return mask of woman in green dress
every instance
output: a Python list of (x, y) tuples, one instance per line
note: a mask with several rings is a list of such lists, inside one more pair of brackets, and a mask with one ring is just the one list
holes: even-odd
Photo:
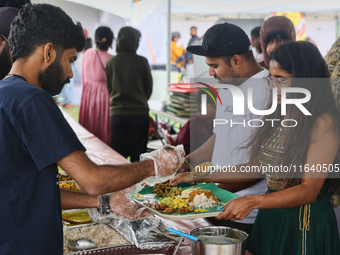
[[(257, 129), (252, 140), (249, 144), (252, 157), (248, 163), (236, 166), (238, 171), (247, 166), (256, 166), (269, 169), (265, 174), (268, 182), (268, 191), (263, 195), (256, 195), (236, 198), (224, 206), (224, 211), (216, 219), (235, 220), (242, 220), (254, 209), (260, 209), (247, 245), (247, 254), (262, 255), (331, 255), (340, 254), (340, 242), (334, 210), (329, 197), (339, 191), (339, 180), (334, 178), (335, 170), (339, 176), (339, 128), (340, 118), (331, 89), (327, 67), (318, 49), (310, 42), (289, 42), (278, 47), (271, 53), (269, 65), (270, 76), (265, 78), (274, 94), (277, 93), (278, 106), (274, 113), (263, 119), (276, 119), (281, 121), (264, 121), (264, 125)], [(311, 95), (310, 100), (302, 105), (312, 114), (307, 116), (293, 104), (287, 106), (286, 115), (281, 116), (281, 93), (284, 87), (297, 87), (307, 89)], [(285, 166), (292, 171), (285, 173), (280, 167), (278, 171), (270, 171), (269, 166)], [(306, 96), (300, 93), (289, 93), (287, 99), (300, 99)], [(246, 178), (238, 178), (239, 182), (250, 181), (246, 179), (258, 177), (258, 174), (248, 172)], [(172, 179), (172, 183), (193, 181), (188, 177), (182, 176), (176, 181)], [(230, 179), (219, 179), (220, 183), (236, 182), (236, 178)], [(286, 126), (290, 124), (296, 127), (281, 127), (284, 119)], [(230, 177), (238, 177), (233, 175), (228, 173)], [(207, 179), (198, 181), (209, 181)]]
[[(281, 103), (281, 87), (298, 87), (307, 89), (311, 94), (311, 99), (303, 105), (312, 115), (307, 117), (294, 105), (287, 105), (287, 115), (281, 116), (281, 106), (270, 116), (264, 118), (269, 119), (294, 119), (299, 123), (293, 128), (289, 127), (285, 128), (279, 124), (273, 127), (269, 123), (258, 129), (251, 143), (252, 153), (252, 160), (247, 165), (270, 166), (291, 166), (299, 172), (302, 168), (302, 174), (270, 171), (266, 173), (268, 184), (267, 194), (237, 198), (227, 204), (224, 212), (216, 218), (221, 219), (242, 219), (248, 215), (251, 210), (256, 208), (260, 209), (248, 242), (248, 254), (261, 255), (277, 254), (328, 255), (340, 254), (340, 244), (334, 210), (330, 202), (330, 195), (339, 189), (338, 180), (326, 178), (330, 174), (326, 166), (333, 165), (333, 171), (338, 167), (339, 159), (339, 115), (328, 79), (319, 79), (329, 77), (327, 66), (318, 50), (313, 44), (306, 42), (290, 42), (279, 47), (271, 54), (269, 66), (270, 75), (267, 79), (271, 90), (276, 87), (278, 103)], [(301, 98), (301, 93), (291, 93), (287, 98)]]

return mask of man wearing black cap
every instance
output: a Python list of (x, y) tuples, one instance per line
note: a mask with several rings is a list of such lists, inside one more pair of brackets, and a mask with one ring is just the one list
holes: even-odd
[(0, 8), (0, 62), (0, 80), (1, 80), (7, 75), (11, 68), (12, 64), (9, 45), (8, 43), (8, 39), (10, 28), (10, 26), (13, 20), (18, 13), (19, 10), (17, 8), (9, 7), (4, 7)]
[[(242, 90), (246, 102), (248, 95), (248, 88), (252, 88), (253, 105), (256, 110), (267, 109), (267, 105), (269, 101), (270, 92), (261, 78), (268, 75), (268, 71), (260, 67), (254, 58), (249, 38), (243, 30), (237, 26), (232, 24), (225, 23), (215, 25), (207, 30), (203, 38), (202, 46), (188, 46), (187, 51), (198, 55), (205, 56), (206, 63), (209, 67), (209, 75), (214, 77), (220, 84), (233, 84)], [(233, 115), (233, 96), (230, 90), (221, 88), (219, 94), (223, 105), (218, 103), (217, 107), (215, 120), (224, 120), (224, 125), (216, 124), (214, 128), (214, 135), (201, 147), (186, 157), (195, 165), (211, 160), (215, 167), (232, 166), (248, 162), (250, 154), (248, 148), (244, 148), (250, 140), (255, 129), (246, 124), (252, 119), (262, 119), (262, 116), (257, 116), (250, 112), (247, 104), (243, 105), (245, 110), (244, 115)], [(266, 180), (256, 179), (251, 182), (239, 183), (235, 183), (234, 179), (228, 179), (228, 174), (225, 173), (217, 178), (207, 178), (198, 181), (225, 183), (225, 188), (231, 191), (236, 191), (239, 196), (255, 194), (264, 194), (266, 185)], [(254, 210), (243, 221), (237, 222), (211, 220), (216, 224), (221, 224), (242, 229), (250, 234), (258, 210)], [(194, 181), (190, 174), (179, 174), (171, 180), (173, 185), (183, 182)], [(231, 127), (231, 123), (236, 123), (232, 126)]]

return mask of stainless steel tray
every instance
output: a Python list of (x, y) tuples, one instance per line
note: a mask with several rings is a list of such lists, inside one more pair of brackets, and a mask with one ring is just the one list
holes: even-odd
[(95, 249), (79, 252), (66, 254), (69, 255), (122, 255), (143, 254), (158, 254), (171, 255), (175, 255), (181, 242), (180, 243), (176, 243), (172, 246), (154, 250), (145, 250), (140, 249), (133, 245), (124, 245), (111, 247)]
[[(165, 247), (157, 249), (147, 250), (149, 249), (140, 249), (135, 246), (136, 245), (130, 244), (122, 245), (100, 248), (92, 249), (84, 251), (80, 251), (72, 253), (67, 253), (67, 255), (122, 255), (145, 254), (154, 254), (161, 255), (159, 254), (170, 255), (175, 255), (177, 252), (183, 240), (183, 237), (181, 237), (179, 242), (173, 241), (167, 242), (167, 247)], [(91, 225), (97, 225), (95, 224), (87, 224), (89, 225), (75, 226), (68, 227), (68, 229), (87, 227)], [(110, 227), (112, 226), (107, 225)]]

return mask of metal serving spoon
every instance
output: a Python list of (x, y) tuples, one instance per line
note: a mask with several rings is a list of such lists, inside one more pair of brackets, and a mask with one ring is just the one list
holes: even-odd
[(97, 247), (95, 243), (91, 240), (83, 238), (75, 240), (71, 240), (67, 238), (65, 238), (67, 242), (68, 245), (71, 246), (74, 251), (83, 250), (92, 249)]

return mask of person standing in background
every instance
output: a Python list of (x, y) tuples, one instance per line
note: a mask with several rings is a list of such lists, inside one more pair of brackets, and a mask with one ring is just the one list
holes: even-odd
[(141, 35), (139, 31), (131, 27), (124, 27), (119, 30), (116, 45), (117, 56), (112, 57), (107, 61), (106, 74), (106, 78), (107, 88), (110, 96), (111, 128), (111, 134), (112, 148), (125, 157), (131, 156), (131, 162), (138, 161), (140, 154), (146, 152), (148, 138), (149, 120), (149, 107), (147, 102), (152, 93), (153, 82), (149, 64), (147, 59), (136, 54), (138, 48)]
[(0, 80), (2, 80), (8, 74), (10, 70), (12, 65), (12, 61), (11, 57), (9, 44), (8, 42), (8, 38), (10, 30), (10, 26), (13, 20), (18, 13), (19, 9), (11, 7), (4, 7), (0, 8)]
[(92, 39), (88, 37), (88, 33), (87, 29), (83, 29), (85, 37), (85, 47), (83, 51), (85, 52), (86, 50), (92, 48)]
[(79, 118), (79, 123), (109, 146), (111, 145), (110, 126), (110, 114), (109, 112), (110, 100), (105, 81), (105, 67), (107, 61), (112, 55), (107, 52), (113, 41), (114, 37), (113, 33), (110, 28), (104, 26), (98, 27), (95, 32), (95, 37), (97, 48), (95, 49), (88, 49), (84, 54), (82, 69), (82, 81), (83, 89), (80, 107)]
[(284, 16), (274, 16), (266, 20), (262, 26), (260, 32), (260, 39), (262, 52), (264, 61), (258, 64), (267, 69), (269, 68), (268, 64), (269, 62), (269, 58), (270, 54), (274, 48), (289, 41), (296, 41), (296, 33), (294, 25), (291, 20)]
[[(195, 40), (196, 41), (198, 39), (197, 32), (197, 28), (194, 26), (193, 25), (190, 29), (191, 39), (189, 41), (188, 46), (191, 46)], [(185, 57), (185, 65), (187, 66), (188, 64), (192, 64), (193, 62), (193, 57), (192, 53), (191, 53), (187, 51), (186, 50)]]
[(177, 41), (179, 40), (180, 36), (181, 35), (177, 32), (173, 32), (171, 36), (172, 36), (171, 47), (171, 64), (176, 66), (179, 72), (180, 72), (180, 67), (183, 66), (184, 54), (183, 56), (184, 51), (183, 46), (182, 44), (179, 48), (177, 45)]
[(59, 96), (61, 97), (61, 102), (57, 105), (63, 107), (70, 109), (73, 107), (73, 88), (75, 84), (80, 84), (81, 82), (80, 76), (79, 73), (75, 67), (74, 63), (72, 63), (71, 68), (72, 66), (73, 78), (71, 78), (69, 83), (65, 84)]
[(256, 50), (256, 52), (254, 52), (255, 60), (259, 63), (263, 62), (263, 56), (261, 47), (260, 36), (260, 32), (261, 26), (257, 26), (259, 27), (255, 27), (251, 32), (251, 46), (255, 48)]
[[(186, 82), (190, 82), (190, 78), (193, 78), (194, 74), (193, 56), (191, 52), (186, 51), (185, 55), (185, 59), (186, 77)], [(188, 46), (190, 46), (198, 39), (197, 32), (197, 27), (193, 26), (190, 29), (191, 38), (189, 41)]]

